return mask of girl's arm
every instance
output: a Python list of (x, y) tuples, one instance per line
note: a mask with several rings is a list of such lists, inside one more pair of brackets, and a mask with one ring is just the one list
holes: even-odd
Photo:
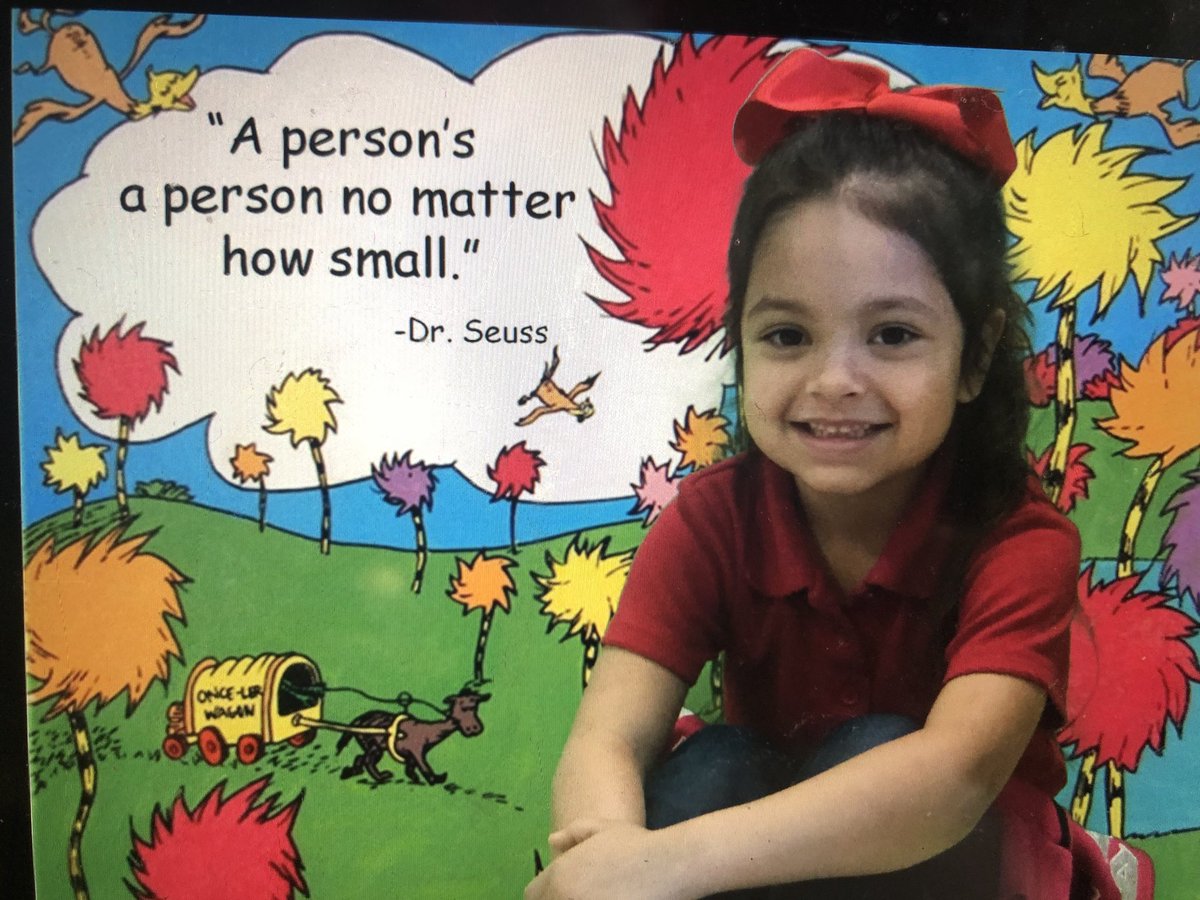
[(870, 750), (825, 773), (770, 797), (674, 826), (673, 843), (687, 847), (702, 888), (694, 896), (746, 886), (889, 871), (911, 866), (950, 848), (968, 834), (1010, 778), (1044, 710), (1045, 692), (1033, 683), (1007, 675), (979, 673), (954, 678), (942, 690), (922, 730)]
[(707, 815), (658, 831), (588, 822), (577, 822), (568, 838), (575, 846), (553, 864), (559, 868), (544, 890), (526, 894), (538, 898), (658, 898), (682, 900), (745, 887), (887, 871), (908, 867), (952, 847), (972, 829), (1011, 775), (1042, 714), (1046, 696), (1040, 687), (1012, 676), (982, 673), (956, 677), (943, 688), (922, 730), (876, 748), (818, 776), (761, 800)]
[[(688, 689), (682, 680), (659, 665), (615, 646), (602, 651), (584, 694), (554, 779), (552, 801), (554, 827), (561, 833), (579, 820), (616, 821), (643, 826), (645, 819), (642, 776), (664, 749)], [(551, 839), (553, 849), (561, 854), (572, 844), (569, 840)]]

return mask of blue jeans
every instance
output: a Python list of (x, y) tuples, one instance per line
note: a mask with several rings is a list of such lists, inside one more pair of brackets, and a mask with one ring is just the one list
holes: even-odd
[[(649, 774), (645, 791), (648, 828), (658, 829), (713, 811), (758, 799), (821, 773), (869, 749), (917, 730), (914, 722), (901, 716), (874, 714), (844, 723), (810, 754), (798, 759), (779, 752), (747, 728), (721, 725), (707, 726), (689, 739)], [(965, 897), (982, 900), (998, 895), (1000, 856), (1000, 829), (997, 815), (990, 810), (971, 834), (959, 844), (932, 859), (905, 870), (879, 875), (830, 879), (722, 894), (721, 897), (761, 900), (959, 900)]]

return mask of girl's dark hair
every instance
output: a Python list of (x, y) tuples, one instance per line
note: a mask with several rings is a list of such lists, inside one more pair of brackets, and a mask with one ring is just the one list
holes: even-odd
[[(742, 388), (741, 323), (747, 286), (757, 246), (768, 225), (805, 202), (833, 198), (845, 200), (872, 221), (905, 234), (924, 250), (946, 287), (964, 328), (963, 373), (976, 371), (986, 362), (985, 325), (996, 310), (1004, 312), (1004, 324), (977, 399), (958, 407), (952, 428), (953, 461), (947, 511), (963, 531), (960, 558), (951, 568), (965, 568), (968, 554), (991, 524), (1019, 501), (1030, 473), (1023, 446), (1030, 413), (1022, 360), (1029, 354), (1028, 309), (1011, 288), (1006, 260), (1006, 231), (1001, 197), (989, 175), (911, 123), (852, 112), (832, 112), (798, 121), (794, 131), (766, 156), (748, 178), (735, 221), (728, 256), (730, 295), (724, 325), (736, 353), (737, 385)], [(743, 446), (751, 446), (743, 422), (738, 425)]]

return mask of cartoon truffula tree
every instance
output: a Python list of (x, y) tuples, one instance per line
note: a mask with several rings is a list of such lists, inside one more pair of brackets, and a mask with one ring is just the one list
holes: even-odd
[(670, 446), (681, 455), (680, 469), (698, 469), (707, 467), (726, 457), (730, 453), (731, 442), (727, 429), (729, 422), (713, 408), (700, 414), (690, 405), (685, 414), (684, 423), (674, 422), (675, 439)]
[[(1194, 416), (1179, 415), (1179, 397), (1200, 394), (1200, 321), (1192, 320), (1154, 339), (1137, 368), (1122, 363), (1119, 383), (1110, 393), (1114, 416), (1097, 422), (1102, 430), (1129, 443), (1123, 452), (1127, 457), (1151, 459), (1124, 520), (1117, 557), (1117, 578), (1128, 580), (1126, 593), (1133, 590), (1137, 534), (1159, 480), (1166, 469), (1200, 447), (1200, 424)], [(1118, 707), (1137, 705), (1132, 698), (1153, 702), (1153, 693), (1132, 689), (1133, 675), (1149, 666), (1142, 679), (1148, 684), (1181, 684), (1184, 703), (1174, 705), (1178, 725), (1186, 705), (1187, 677), (1200, 677), (1192, 658), (1191, 669), (1172, 669), (1178, 676), (1173, 679), (1157, 667), (1171, 665), (1171, 656), (1161, 651), (1169, 639), (1151, 628), (1151, 619), (1133, 621), (1131, 610), (1137, 607), (1131, 602), (1102, 617), (1091, 616), (1098, 643), (1106, 637), (1099, 632), (1120, 618), (1122, 637), (1103, 644), (1113, 658), (1100, 656), (1097, 661), (1106, 677), (1128, 672), (1117, 683), (1124, 685), (1120, 693), (1094, 694), (1091, 705), (1095, 722), (1105, 722), (1105, 713), (1097, 708), (1106, 702)], [(1105, 753), (1109, 832), (1115, 836), (1124, 835), (1126, 805), (1125, 772), (1135, 770), (1138, 758), (1122, 751)], [(1072, 802), (1072, 812), (1081, 825), (1087, 821), (1102, 747), (1100, 741), (1088, 742)], [(1108, 712), (1109, 720), (1131, 716), (1128, 708)], [(1168, 621), (1169, 615), (1164, 612), (1153, 621)], [(1138, 643), (1138, 636), (1151, 642), (1150, 648)], [(1158, 730), (1160, 741), (1164, 723), (1160, 716)], [(1093, 724), (1092, 729), (1103, 733), (1103, 727)]]
[[(698, 349), (720, 330), (729, 292), (725, 266), (728, 238), (749, 166), (739, 158), (729, 138), (735, 116), (752, 89), (778, 59), (770, 54), (773, 38), (715, 37), (698, 47), (690, 34), (674, 47), (669, 63), (661, 56), (654, 63), (648, 87), (640, 101), (631, 87), (626, 97), (617, 130), (606, 120), (602, 144), (603, 167), (610, 186), (611, 201), (592, 198), (598, 223), (619, 251), (614, 259), (592, 245), (586, 249), (597, 272), (626, 297), (618, 302), (593, 298), (608, 315), (654, 331), (644, 341), (651, 348), (678, 343), (682, 354)], [(691, 249), (686, 255), (677, 251), (684, 244)]]
[(125, 465), (131, 431), (135, 424), (144, 421), (152, 409), (159, 409), (168, 390), (167, 369), (180, 373), (177, 361), (169, 350), (170, 342), (141, 336), (146, 323), (138, 323), (122, 335), (119, 322), (101, 338), (98, 327), (83, 344), (73, 365), (82, 386), (81, 397), (91, 404), (100, 419), (118, 421), (115, 477), (118, 514), (124, 521), (129, 515), (125, 476)]
[(1190, 642), (1200, 630), (1200, 624), (1184, 613), (1169, 606), (1163, 593), (1137, 592), (1140, 575), (1130, 575), (1092, 586), (1090, 566), (1079, 578), (1079, 606), (1071, 631), (1071, 664), (1066, 723), (1058, 738), (1064, 746), (1074, 745), (1073, 755), (1083, 757), (1070, 812), (1077, 823), (1086, 824), (1098, 765), (1106, 767), (1109, 830), (1113, 836), (1124, 837), (1125, 807), (1124, 772), (1135, 772), (1145, 748), (1162, 753), (1168, 720), (1180, 730), (1188, 707), (1190, 681), (1200, 680), (1200, 668)]
[(1200, 294), (1200, 255), (1185, 254), (1178, 260), (1172, 253), (1167, 264), (1161, 272), (1161, 277), (1166, 286), (1160, 300), (1175, 300), (1179, 308), (1186, 311), (1189, 316), (1195, 316), (1200, 312), (1197, 308), (1197, 298)]
[(633, 559), (633, 551), (610, 555), (606, 553), (610, 541), (607, 537), (590, 547), (581, 535), (577, 535), (566, 550), (561, 562), (548, 551), (545, 558), (550, 574), (531, 573), (540, 590), (537, 598), (542, 605), (542, 613), (550, 617), (547, 633), (560, 624), (568, 625), (563, 640), (578, 635), (584, 645), (582, 680), (585, 689), (598, 654), (601, 640), (616, 609)]
[(420, 593), (427, 558), (426, 537), (421, 507), (431, 507), (433, 491), (437, 483), (432, 467), (412, 460), (410, 451), (399, 458), (395, 453), (389, 461), (385, 454), (378, 467), (372, 465), (372, 477), (387, 503), (397, 506), (397, 517), (408, 513), (413, 518), (415, 533), (416, 557), (412, 590), (414, 594)]
[(274, 460), (270, 455), (258, 451), (254, 442), (247, 445), (236, 445), (235, 454), (230, 460), (234, 476), (242, 485), (254, 480), (258, 485), (258, 528), (260, 532), (265, 531), (265, 520), (267, 505), (267, 493), (265, 482), (270, 473), (270, 463)]
[(1144, 300), (1155, 265), (1164, 259), (1156, 242), (1194, 222), (1195, 216), (1176, 216), (1160, 202), (1183, 187), (1186, 181), (1130, 172), (1130, 166), (1150, 152), (1146, 147), (1122, 147), (1106, 150), (1102, 146), (1108, 123), (1097, 123), (1078, 133), (1068, 130), (1056, 133), (1035, 150), (1032, 132), (1016, 143), (1018, 167), (1003, 189), (1009, 227), (1017, 239), (1009, 251), (1015, 279), (1036, 281), (1031, 300), (1048, 299), (1059, 315), (1056, 338), (1057, 375), (1055, 397), (1056, 434), (1044, 481), (1048, 492), (1056, 501), (1063, 487), (1076, 421), (1074, 345), (1079, 298), (1094, 286), (1097, 292), (1097, 317), (1102, 316), (1132, 275), (1140, 299)]
[(450, 599), (462, 606), (464, 616), (474, 610), (482, 612), (474, 659), (474, 681), (481, 684), (484, 680), (484, 660), (492, 623), (496, 609), (510, 611), (511, 595), (517, 590), (508, 570), (517, 565), (516, 561), (504, 556), (487, 557), (481, 551), (470, 563), (458, 558), (458, 575), (450, 579), (450, 589), (446, 592)]
[(58, 493), (71, 491), (73, 495), (73, 512), (72, 527), (79, 527), (82, 523), (86, 495), (107, 476), (107, 465), (103, 456), (108, 448), (104, 445), (81, 445), (79, 433), (65, 436), (59, 431), (56, 435), (55, 445), (46, 447), (47, 459), (40, 464), (45, 473), (44, 482)]
[(648, 457), (642, 461), (638, 482), (630, 485), (634, 489), (635, 505), (630, 512), (634, 514), (644, 513), (643, 525), (647, 527), (655, 521), (665, 507), (677, 494), (681, 477), (672, 477), (669, 473), (669, 462), (658, 466), (653, 459)]
[(135, 834), (129, 861), (136, 884), (128, 886), (138, 900), (169, 900), (219, 895), (224, 900), (294, 900), (297, 891), (306, 897), (309, 891), (302, 874), (303, 866), (292, 832), (302, 799), (302, 795), (273, 813), (274, 795), (256, 803), (270, 784), (270, 777), (252, 782), (223, 800), (224, 781), (216, 786), (190, 811), (181, 792), (167, 813), (156, 807), (151, 819), (149, 839), (143, 840)]
[(1194, 470), (1186, 474), (1185, 483), (1164, 507), (1164, 513), (1172, 516), (1171, 523), (1163, 535), (1162, 544), (1164, 552), (1161, 582), (1164, 586), (1176, 585), (1181, 598), (1188, 598), (1196, 608), (1200, 610), (1200, 470)]
[(342, 401), (320, 370), (309, 368), (298, 375), (290, 372), (278, 387), (272, 387), (266, 399), (268, 424), (262, 427), (270, 434), (289, 434), (293, 448), (303, 443), (308, 443), (317, 473), (322, 505), (320, 536), (320, 553), (328, 555), (331, 547), (331, 500), (324, 459), (321, 448), (330, 432), (336, 432), (337, 424), (331, 406)]
[(1159, 480), (1167, 469), (1200, 447), (1200, 419), (1193, 415), (1180, 415), (1179, 398), (1200, 396), (1200, 319), (1189, 319), (1157, 338), (1151, 343), (1137, 368), (1123, 362), (1120, 369), (1120, 383), (1109, 393), (1114, 415), (1095, 423), (1105, 432), (1130, 444), (1121, 452), (1126, 457), (1151, 460), (1125, 518), (1117, 558), (1117, 576), (1121, 577), (1133, 574), (1137, 534)]
[(162, 558), (142, 551), (151, 536), (143, 535), (121, 541), (120, 531), (112, 531), (90, 547), (86, 537), (54, 553), (52, 538), (37, 547), (24, 570), (27, 673), (38, 685), (29, 692), (30, 704), (54, 700), (44, 720), (66, 713), (73, 738), (82, 785), (81, 797), (68, 842), (68, 873), (76, 898), (89, 897), (82, 856), (84, 830), (97, 793), (97, 769), (84, 711), (94, 701), (99, 709), (124, 692), (128, 693), (126, 716), (131, 715), (154, 680), (167, 681), (170, 658), (182, 658), (168, 619), (184, 620), (178, 593), (187, 578)]
[(546, 464), (539, 451), (528, 449), (522, 441), (500, 451), (493, 466), (487, 468), (487, 475), (496, 484), (492, 496), (493, 502), (507, 498), (510, 502), (510, 552), (517, 552), (515, 525), (518, 501), (522, 494), (533, 492), (540, 479), (540, 470)]

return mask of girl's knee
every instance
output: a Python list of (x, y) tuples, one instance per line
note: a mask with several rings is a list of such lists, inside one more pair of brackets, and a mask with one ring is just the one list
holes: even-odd
[(651, 771), (647, 777), (645, 795), (648, 828), (660, 828), (720, 809), (757, 799), (779, 789), (781, 782), (782, 760), (773, 749), (749, 729), (733, 726), (713, 725), (701, 729)]
[(831, 733), (804, 762), (800, 767), (794, 781), (801, 781), (819, 774), (869, 750), (917, 731), (920, 727), (915, 721), (903, 715), (880, 713), (862, 716), (845, 722)]

